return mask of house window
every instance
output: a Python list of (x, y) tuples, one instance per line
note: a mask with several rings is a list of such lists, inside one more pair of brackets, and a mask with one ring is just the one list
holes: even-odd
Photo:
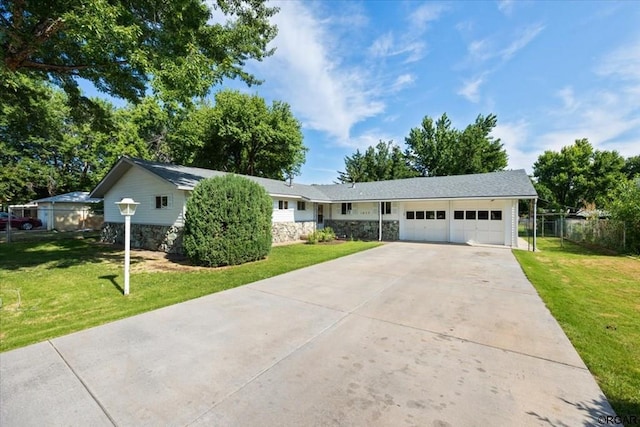
[(415, 212), (413, 211), (407, 211), (406, 214), (406, 219), (409, 220), (413, 220), (415, 217)]
[(391, 214), (391, 202), (382, 202), (381, 205), (381, 214), (385, 215), (386, 214)]
[(457, 220), (463, 220), (464, 218), (464, 211), (454, 211), (454, 219)]
[(342, 215), (350, 214), (352, 210), (352, 203), (342, 203), (341, 206), (341, 211)]
[(437, 210), (436, 217), (438, 220), (442, 220), (446, 219), (446, 211), (438, 211)]
[(416, 216), (414, 217), (418, 220), (424, 220), (425, 218), (425, 212), (423, 211), (416, 211)]
[(488, 220), (489, 218), (489, 212), (485, 210), (481, 210), (479, 211), (478, 212), (478, 220)]
[(491, 220), (502, 220), (502, 211), (498, 210), (492, 210), (491, 213)]
[(166, 209), (170, 207), (169, 204), (169, 196), (165, 195), (161, 195), (159, 196), (155, 196), (155, 205), (156, 209)]
[(288, 201), (284, 200), (279, 200), (278, 203), (278, 209), (281, 210), (286, 210), (289, 208), (288, 205)]
[(466, 220), (475, 220), (476, 218), (476, 211), (466, 211), (465, 216)]
[(301, 211), (305, 211), (306, 209), (306, 202), (304, 201), (298, 201), (297, 204), (297, 210)]
[(435, 219), (435, 211), (426, 211), (426, 218), (427, 220), (431, 220)]

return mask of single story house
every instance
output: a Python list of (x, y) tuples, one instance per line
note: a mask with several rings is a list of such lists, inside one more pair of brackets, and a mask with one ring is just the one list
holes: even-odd
[[(537, 194), (524, 169), (489, 173), (441, 177), (424, 177), (352, 184), (306, 185), (250, 176), (246, 177), (263, 186), (273, 200), (273, 243), (297, 240), (302, 236), (327, 226), (332, 227), (338, 235), (360, 239), (421, 241), (488, 244), (518, 247), (518, 199), (537, 199)], [(224, 175), (225, 172), (153, 162), (123, 156), (91, 193), (90, 197), (104, 199), (104, 214), (103, 239), (108, 242), (123, 242), (124, 221), (115, 203), (127, 196), (140, 203), (132, 220), (132, 247), (175, 252), (181, 252), (181, 235), (185, 217), (187, 199), (197, 183), (202, 179)]]
[(103, 221), (103, 216), (91, 208), (101, 202), (102, 198), (93, 198), (89, 196), (89, 192), (76, 191), (31, 201), (30, 204), (37, 206), (37, 216), (42, 222), (44, 227), (48, 230), (69, 231), (85, 229), (99, 229)]

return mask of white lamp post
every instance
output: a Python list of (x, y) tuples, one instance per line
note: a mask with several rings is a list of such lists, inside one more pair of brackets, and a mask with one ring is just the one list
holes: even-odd
[(129, 275), (130, 253), (130, 230), (131, 216), (133, 216), (139, 203), (130, 198), (123, 198), (120, 202), (116, 202), (121, 214), (125, 217), (125, 261), (124, 284), (124, 295), (129, 295)]

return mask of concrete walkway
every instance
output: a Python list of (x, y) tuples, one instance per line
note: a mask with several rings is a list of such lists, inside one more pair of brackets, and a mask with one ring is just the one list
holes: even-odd
[(597, 425), (598, 417), (614, 413), (584, 364), (523, 273), (509, 249), (408, 243), (391, 243), (375, 249), (252, 284), (5, 353), (0, 354), (0, 426), (107, 425), (132, 426), (146, 425), (295, 426), (335, 425), (372, 426)]

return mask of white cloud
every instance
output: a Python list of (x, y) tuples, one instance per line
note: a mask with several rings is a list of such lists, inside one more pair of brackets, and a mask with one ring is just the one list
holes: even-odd
[(504, 49), (500, 53), (500, 55), (503, 60), (507, 60), (511, 58), (517, 52), (525, 47), (539, 35), (545, 27), (541, 24), (535, 24), (529, 26), (525, 28), (519, 36)]
[(513, 11), (514, 5), (514, 1), (512, 0), (498, 0), (497, 4), (498, 10), (502, 13), (507, 16), (510, 16)]
[(394, 44), (394, 38), (392, 33), (389, 32), (377, 38), (369, 48), (369, 52), (375, 57), (384, 57), (389, 55), (393, 52)]
[(378, 98), (367, 70), (341, 64), (340, 59), (330, 47), (336, 42), (332, 38), (332, 32), (328, 30), (329, 23), (318, 18), (304, 3), (290, 1), (278, 3), (281, 11), (272, 19), (280, 30), (273, 44), (278, 47), (274, 55), (256, 66), (260, 69), (258, 75), (268, 74), (270, 84), (274, 84), (282, 97), (291, 105), (293, 110), (302, 120), (305, 127), (327, 133), (340, 141), (349, 141), (352, 126), (365, 119), (379, 114), (384, 111), (385, 105)]
[(640, 81), (640, 40), (636, 43), (620, 47), (604, 57), (599, 66), (597, 67), (596, 72), (603, 76), (612, 76), (620, 78), (624, 80), (631, 80)]
[(362, 151), (366, 150), (368, 147), (377, 145), (381, 141), (393, 141), (397, 144), (401, 140), (378, 128), (371, 128), (353, 137), (346, 141), (342, 141), (341, 145), (348, 147), (354, 150), (358, 149)]
[(415, 62), (423, 58), (426, 49), (426, 45), (424, 42), (416, 40), (412, 41), (408, 40), (396, 43), (393, 33), (389, 32), (377, 38), (369, 48), (369, 53), (375, 58), (386, 57), (390, 57), (402, 55), (406, 55), (405, 63)]
[(523, 120), (509, 123), (498, 123), (491, 133), (494, 138), (500, 139), (508, 155), (508, 168), (513, 169), (526, 169), (528, 173), (532, 173), (532, 166), (537, 158), (538, 153), (524, 150), (526, 146), (529, 136), (529, 123)]
[(480, 95), (479, 93), (480, 87), (485, 81), (485, 76), (484, 74), (475, 78), (465, 81), (463, 85), (456, 93), (464, 97), (471, 102), (478, 103), (480, 99)]
[(573, 88), (568, 85), (557, 92), (556, 95), (562, 100), (563, 104), (562, 108), (563, 112), (572, 112), (576, 110), (579, 106), (579, 102), (576, 100)]
[(391, 90), (392, 92), (396, 92), (401, 90), (407, 87), (412, 85), (415, 81), (415, 76), (411, 74), (407, 73), (408, 74), (403, 74), (397, 77), (395, 81), (391, 86)]
[(448, 9), (447, 5), (427, 2), (423, 4), (412, 12), (409, 17), (410, 22), (414, 29), (420, 31), (424, 31), (430, 22), (438, 20), (442, 13)]

